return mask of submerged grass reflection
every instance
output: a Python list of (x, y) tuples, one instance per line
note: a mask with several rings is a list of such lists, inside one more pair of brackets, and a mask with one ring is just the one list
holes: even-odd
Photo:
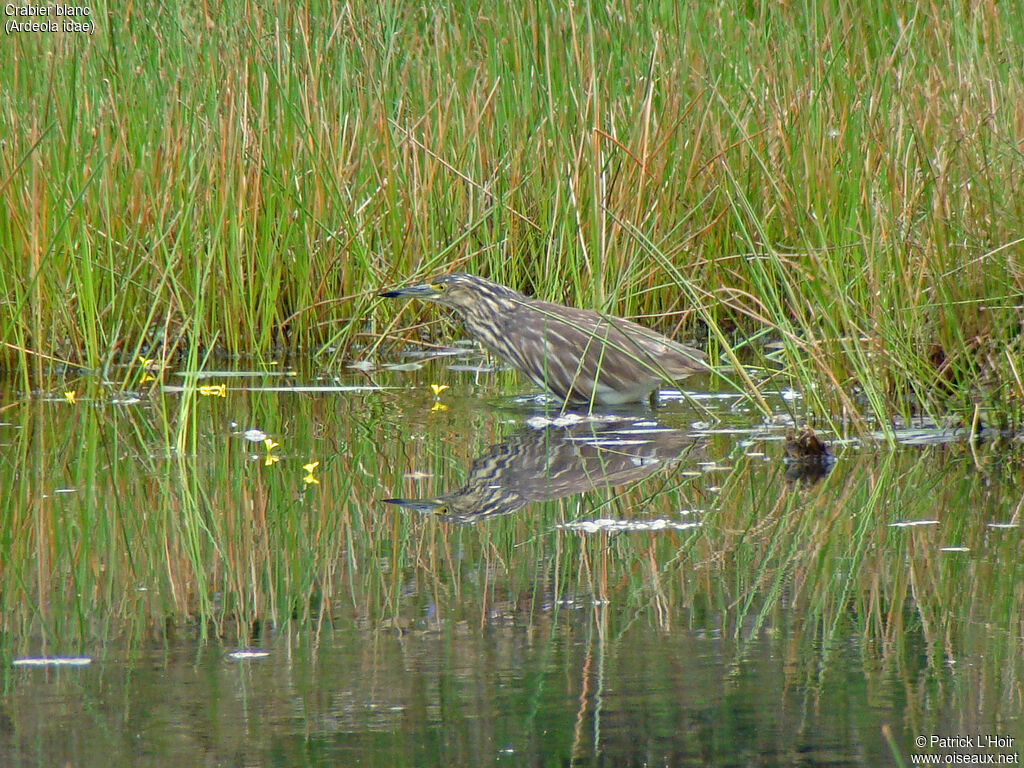
[[(782, 460), (781, 440), (741, 445), (732, 434), (704, 435), (699, 465), (692, 455), (629, 486), (621, 478), (579, 494), (540, 501), (472, 526), (385, 506), (380, 500), (397, 492), (432, 498), (467, 481), (473, 461), (521, 433), (521, 417), (452, 396), (445, 411), (431, 411), (432, 393), (384, 392), (336, 396), (320, 393), (230, 392), (228, 397), (198, 398), (185, 410), (177, 395), (152, 397), (132, 406), (33, 399), (3, 411), (0, 512), (2, 656), (101, 653), (105, 647), (171, 642), (180, 634), (222, 638), (225, 643), (260, 643), (265, 629), (289, 625), (316, 633), (328, 627), (413, 632), (510, 624), (541, 627), (597, 605), (613, 605), (607, 631), (621, 634), (637, 621), (663, 632), (698, 628), (734, 637), (739, 649), (785, 626), (793, 630), (793, 674), (813, 689), (853, 636), (861, 638), (865, 665), (904, 673), (920, 665), (933, 677), (961, 657), (983, 652), (1019, 671), (1024, 627), (1020, 589), (1020, 451), (959, 445), (875, 452), (840, 447), (834, 470), (815, 483), (792, 481)], [(619, 532), (564, 526), (599, 519), (700, 521), (692, 530)], [(987, 696), (1024, 696), (1019, 678), (1009, 674), (985, 689)], [(253, 427), (274, 442), (278, 461), (266, 464), (266, 447), (243, 437)], [(936, 525), (897, 527), (895, 523), (928, 519)]]
[[(946, 446), (911, 452), (887, 452), (845, 457), (830, 476), (814, 487), (795, 490), (770, 482), (761, 486), (776, 490), (758, 491), (750, 473), (735, 473), (723, 488), (719, 516), (724, 572), (740, 576), (724, 598), (735, 611), (732, 625), (739, 639), (758, 637), (759, 630), (778, 626), (780, 620), (791, 622), (801, 645), (792, 652), (813, 663), (796, 665), (813, 691), (837, 667), (832, 658), (844, 652), (850, 637), (860, 638), (864, 668), (889, 670), (916, 686), (945, 679), (960, 661), (995, 652), (1001, 660), (994, 684), (981, 681), (996, 670), (970, 664), (954, 677), (954, 683), (983, 697), (1019, 701), (1024, 692), (1019, 675), (1024, 658), (1020, 559), (1014, 554), (1020, 546), (1019, 528), (994, 528), (990, 524), (1019, 514), (1020, 453), (982, 452), (982, 465), (966, 446)], [(912, 731), (928, 732), (926, 719), (938, 716), (923, 706), (911, 708)], [(936, 526), (897, 527), (898, 520), (936, 518)]]

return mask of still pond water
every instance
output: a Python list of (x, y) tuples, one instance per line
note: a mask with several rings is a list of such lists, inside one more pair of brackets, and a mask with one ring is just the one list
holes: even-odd
[(153, 390), (141, 371), (124, 371), (125, 386), (96, 378), (54, 380), (30, 394), (15, 380), (0, 384), (0, 661), (0, 766), (456, 766), (813, 766), (909, 765), (925, 754), (945, 765), (987, 759), (1014, 764), (1024, 739), (1024, 575), (1020, 554), (1024, 453), (1014, 437), (970, 441), (962, 434), (909, 424), (895, 445), (847, 440), (822, 428), (835, 462), (794, 462), (786, 457), (785, 430), (803, 415), (798, 392), (765, 391), (771, 414), (703, 379), (690, 380), (686, 396), (667, 392), (657, 408), (561, 416), (507, 372), (494, 373), (464, 353), (328, 375), (290, 371), (182, 374), (152, 371), (164, 385)]

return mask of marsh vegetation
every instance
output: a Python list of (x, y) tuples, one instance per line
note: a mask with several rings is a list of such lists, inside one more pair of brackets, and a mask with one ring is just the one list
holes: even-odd
[(112, 362), (137, 356), (194, 364), (210, 353), (272, 357), (296, 349), (338, 362), (418, 339), (448, 339), (454, 328), (430, 315), (376, 305), (377, 290), (455, 268), (478, 273), (543, 298), (635, 317), (683, 340), (697, 341), (754, 399), (763, 379), (744, 375), (739, 360), (806, 392), (809, 411), (825, 422), (860, 429), (918, 415), (1005, 427), (1020, 423), (1024, 212), (1020, 52), (1024, 25), (1007, 4), (982, 2), (961, 13), (919, 3), (682, 5), (673, 3), (486, 6), (304, 4), (134, 7), (105, 17), (95, 36), (13, 35), (4, 58), (0, 172), (1, 360), (26, 379), (58, 364), (108, 372)]
[[(987, 733), (1024, 740), (1021, 563), (1024, 254), (1024, 80), (1019, 76), (1024, 24), (1014, 4), (674, 3), (470, 4), (233, 3), (92, 5), (95, 34), (9, 34), (0, 55), (0, 741), (0, 762), (11, 765), (211, 762), (270, 765), (373, 764), (900, 764), (920, 734)], [(707, 352), (716, 374), (696, 376), (650, 411), (567, 417), (462, 341), (457, 323), (430, 308), (378, 301), (378, 291), (454, 270), (477, 273), (541, 298), (626, 316)], [(833, 459), (816, 465), (800, 458), (820, 438)]]

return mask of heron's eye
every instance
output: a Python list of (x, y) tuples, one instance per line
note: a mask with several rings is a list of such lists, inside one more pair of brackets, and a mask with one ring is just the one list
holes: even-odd
[(440, 282), (432, 284), (432, 288), (437, 292), (444, 292), (446, 289), (446, 284)]

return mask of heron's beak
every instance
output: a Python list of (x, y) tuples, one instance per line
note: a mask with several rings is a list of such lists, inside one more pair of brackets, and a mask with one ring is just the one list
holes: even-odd
[(390, 498), (380, 500), (386, 503), (391, 504), (423, 514), (435, 513), (436, 514), (442, 514), (446, 512), (446, 503), (440, 499), (414, 499)]
[(440, 293), (433, 284), (427, 283), (407, 287), (395, 289), (380, 293), (379, 296), (385, 298), (415, 298), (423, 300), (434, 300)]

